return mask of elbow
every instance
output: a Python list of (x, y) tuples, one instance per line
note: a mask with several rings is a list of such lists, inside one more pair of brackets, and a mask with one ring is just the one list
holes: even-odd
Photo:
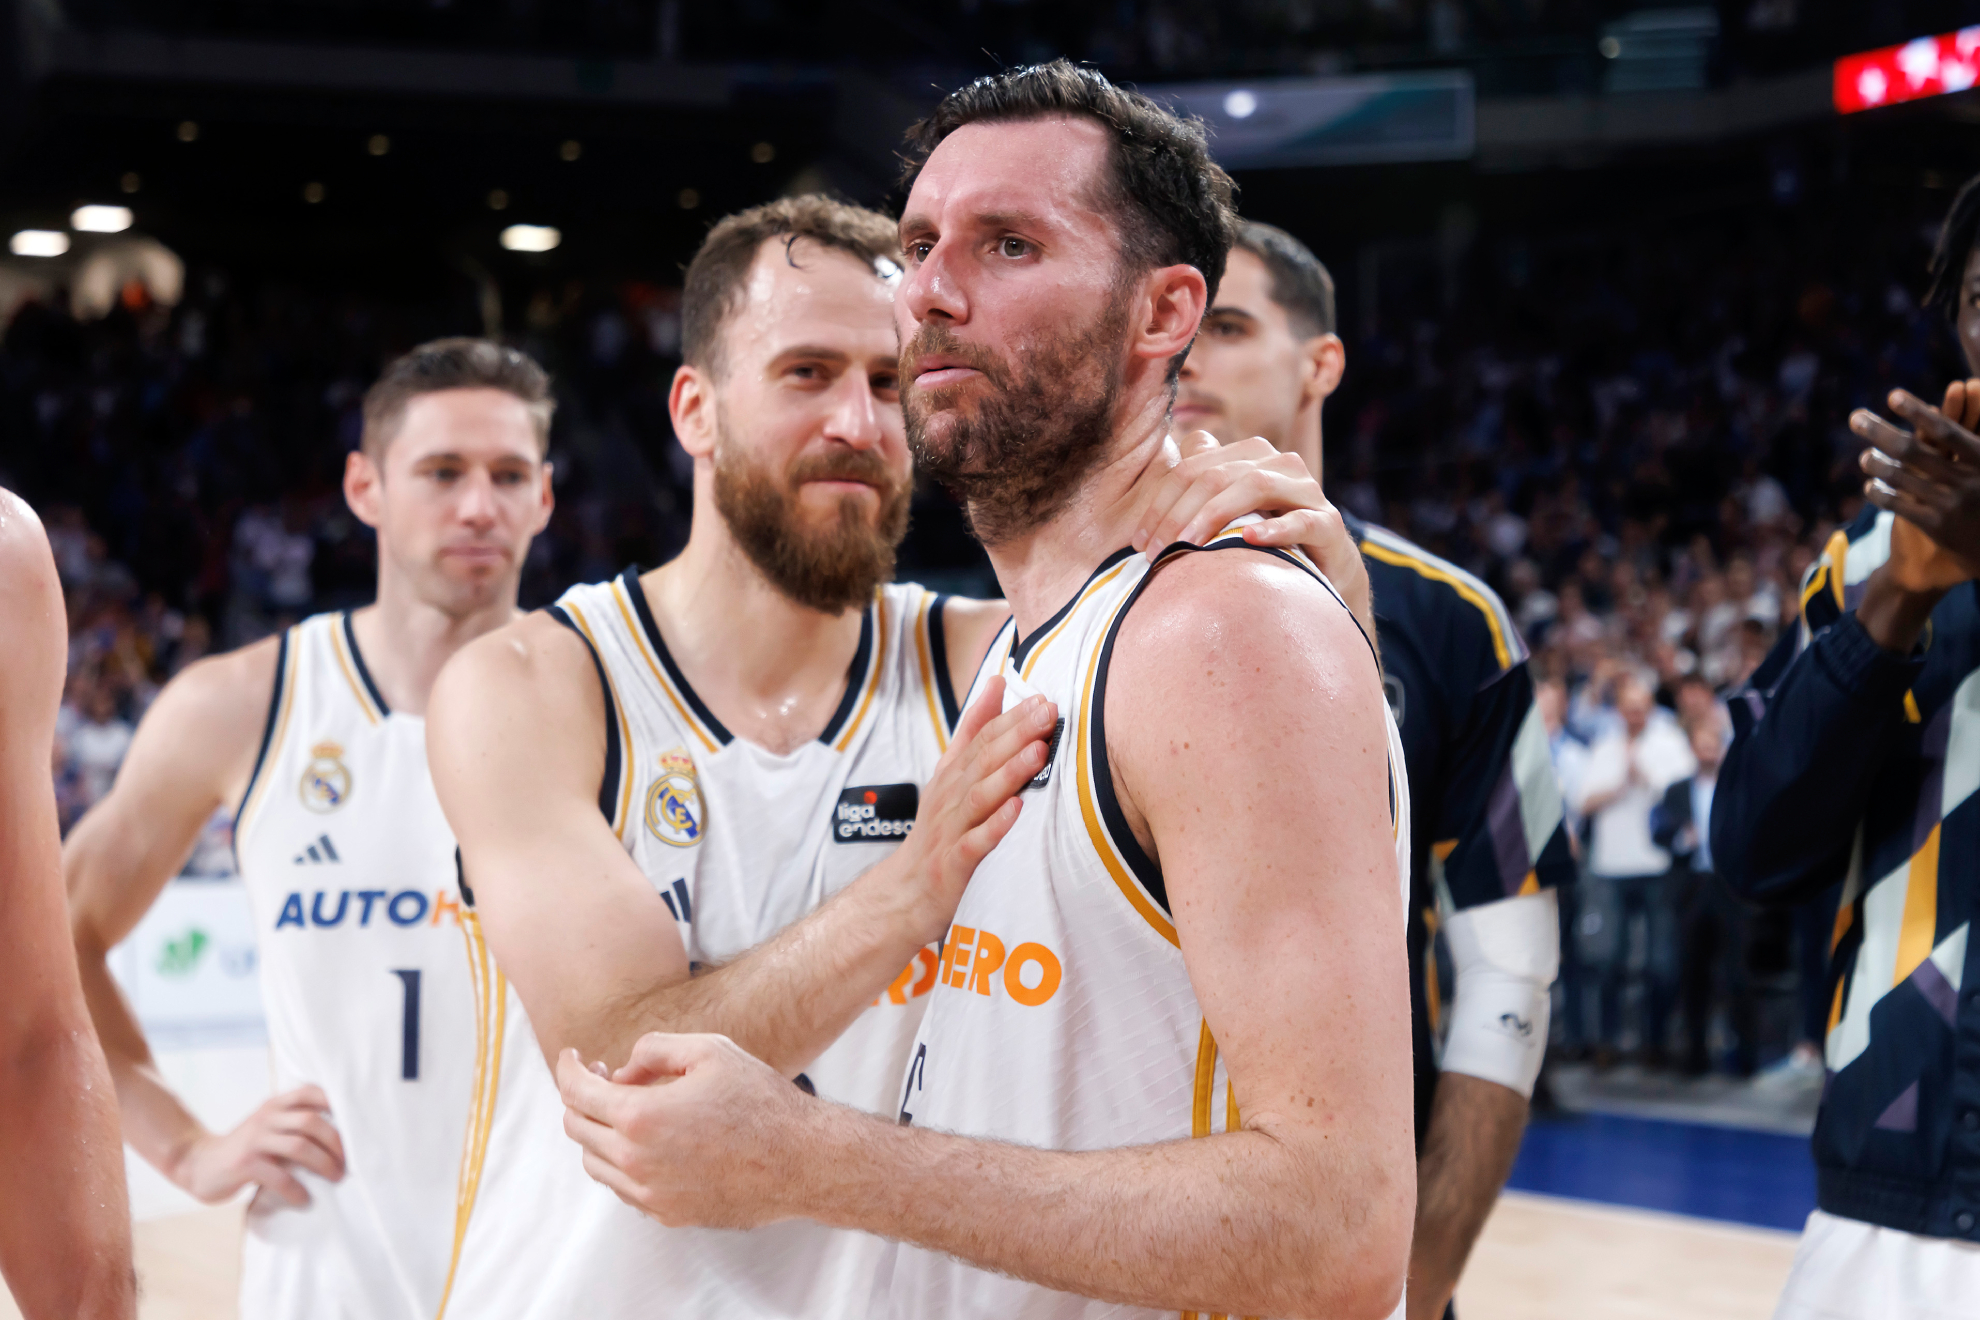
[(1352, 1196), (1344, 1221), (1321, 1213), (1307, 1216), (1315, 1232), (1298, 1250), (1302, 1268), (1287, 1274), (1288, 1292), (1269, 1313), (1318, 1320), (1388, 1320), (1401, 1306), (1408, 1274), (1416, 1205), (1413, 1159), (1408, 1166), (1370, 1180), (1373, 1190)]

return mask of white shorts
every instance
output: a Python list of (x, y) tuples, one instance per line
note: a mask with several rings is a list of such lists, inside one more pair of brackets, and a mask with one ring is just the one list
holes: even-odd
[(1785, 1287), (1774, 1314), (1774, 1320), (1970, 1320), (1980, 1309), (1980, 1244), (1916, 1235), (1816, 1211), (1809, 1216)]

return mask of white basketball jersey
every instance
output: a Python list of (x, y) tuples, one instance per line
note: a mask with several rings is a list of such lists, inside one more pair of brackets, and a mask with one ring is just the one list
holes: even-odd
[[(1239, 1127), (1239, 1102), (1190, 983), (1159, 870), (1132, 837), (1116, 799), (1105, 750), (1104, 703), (1109, 661), (1122, 620), (1153, 568), (1144, 557), (1123, 549), (1103, 563), (1071, 603), (1025, 639), (1009, 624), (994, 643), (976, 682), (1004, 674), (1007, 706), (1039, 692), (1055, 702), (1064, 724), (1012, 830), (976, 870), (953, 920), (903, 1089), (899, 1119), (920, 1126), (1051, 1150), (1076, 1151), (1137, 1146), (1220, 1133)], [(935, 1316), (1036, 1320), (1139, 1320), (1177, 1313), (1097, 1302), (976, 1269), (940, 1253), (898, 1244), (885, 1253), (872, 1314), (914, 1320)], [(1396, 950), (1402, 953), (1408, 868), (1408, 793), (1400, 741), (1385, 704), (1397, 865)], [(1204, 549), (1243, 548), (1243, 540), (1227, 536)]]
[[(635, 571), (565, 593), (551, 613), (585, 638), (606, 694), (607, 762), (599, 808), (674, 916), (693, 964), (728, 962), (807, 914), (889, 853), (912, 826), (920, 787), (932, 774), (956, 717), (940, 620), (941, 598), (913, 584), (884, 586), (868, 609), (843, 700), (820, 738), (782, 755), (730, 735), (687, 683), (662, 639)], [(667, 1228), (627, 1207), (582, 1172), (580, 1150), (562, 1133), (563, 1105), (527, 1029), (507, 1033), (511, 1064), (492, 1112), (492, 1138), (472, 1179), (479, 1188), (447, 1312), (464, 1318), (708, 1316), (863, 1317), (882, 1243), (877, 1239), (799, 1221), (743, 1232)], [(902, 1070), (937, 969), (936, 951), (926, 948), (803, 1076), (818, 1095), (874, 1112), (893, 1114)]]
[(476, 992), (456, 887), (455, 843), (430, 784), (421, 719), (389, 711), (371, 681), (346, 613), (307, 618), (284, 635), (263, 747), (236, 820), (236, 851), (255, 921), (275, 1092), (313, 1083), (325, 1090), (347, 1159), (346, 1177), (334, 1184), (297, 1170), (312, 1199), (310, 1207), (250, 1213), (243, 1250), (242, 1320), (426, 1320), (442, 1293), (456, 1221), (456, 1180), (477, 1060), (471, 1020)]

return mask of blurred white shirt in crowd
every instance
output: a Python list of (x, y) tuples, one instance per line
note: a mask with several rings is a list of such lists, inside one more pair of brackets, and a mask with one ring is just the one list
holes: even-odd
[(1681, 727), (1668, 711), (1657, 709), (1634, 742), (1620, 726), (1604, 734), (1590, 748), (1573, 801), (1578, 811), (1592, 798), (1620, 789), (1620, 794), (1593, 814), (1588, 868), (1593, 875), (1616, 878), (1660, 874), (1671, 866), (1669, 854), (1652, 842), (1650, 814), (1670, 784), (1694, 774), (1697, 767)]

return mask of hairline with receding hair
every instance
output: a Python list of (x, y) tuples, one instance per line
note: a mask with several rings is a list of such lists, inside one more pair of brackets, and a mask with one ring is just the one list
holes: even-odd
[[(932, 113), (909, 129), (900, 186), (906, 195), (938, 145), (968, 124), (1021, 123), (1058, 117), (1082, 118), (1099, 124), (1108, 135), (1107, 170), (1093, 198), (1119, 232), (1122, 261), (1135, 273), (1170, 264), (1191, 264), (1205, 278), (1207, 303), (1215, 299), (1237, 224), (1231, 178), (1210, 156), (1202, 121), (1175, 113), (1141, 93), (1115, 85), (1094, 70), (1078, 68), (1063, 58), (980, 78), (946, 95)], [(1171, 376), (1178, 374), (1185, 352), (1172, 359)]]
[(551, 423), (556, 406), (548, 373), (527, 354), (484, 338), (454, 336), (426, 341), (389, 362), (362, 398), (360, 449), (372, 462), (379, 462), (401, 429), (409, 405), (420, 397), (457, 390), (488, 389), (509, 395), (525, 407), (536, 439), (539, 460), (547, 458)]
[(683, 361), (720, 378), (726, 369), (723, 336), (741, 302), (749, 275), (768, 243), (784, 239), (785, 259), (797, 267), (795, 248), (800, 239), (810, 239), (828, 251), (839, 251), (869, 267), (877, 278), (884, 278), (883, 261), (901, 266), (897, 224), (882, 213), (820, 194), (807, 194), (775, 200), (725, 217), (712, 227), (686, 269), (681, 309)]

